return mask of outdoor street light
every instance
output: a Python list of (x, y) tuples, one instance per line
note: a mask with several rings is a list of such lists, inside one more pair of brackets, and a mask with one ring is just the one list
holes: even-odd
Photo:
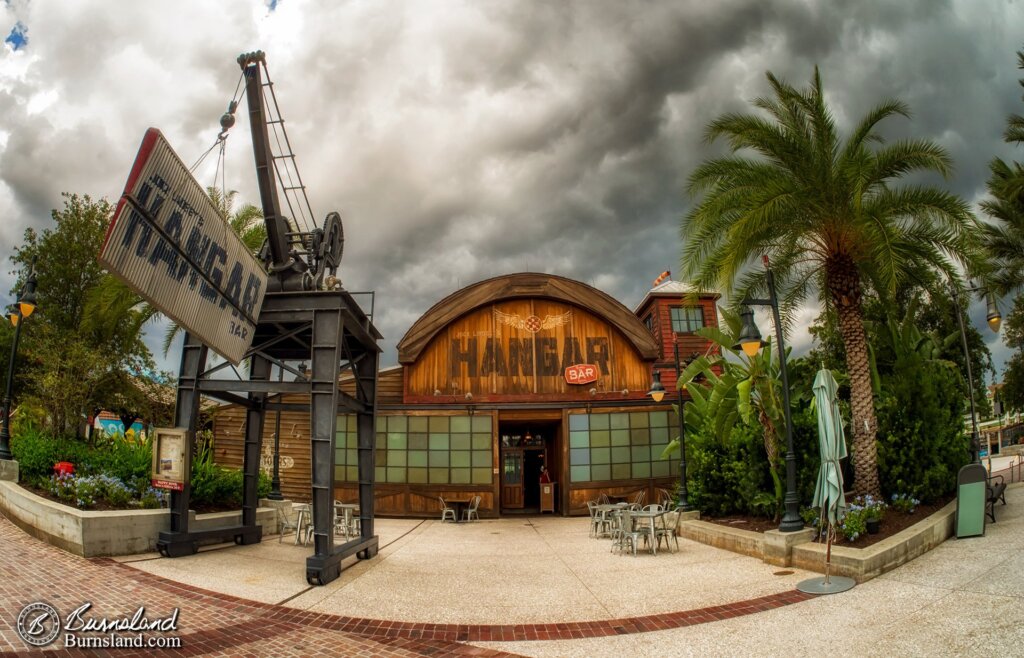
[(992, 293), (987, 295), (987, 322), (994, 333), (998, 333), (1001, 326), (1001, 315), (997, 307), (995, 297)]
[(659, 370), (653, 370), (653, 378), (651, 388), (647, 393), (656, 403), (660, 403), (664, 398), (666, 394), (666, 390), (661, 381), (661, 374)]
[(19, 293), (18, 304), (12, 308), (9, 317), (15, 329), (10, 356), (5, 393), (0, 412), (0, 460), (13, 460), (13, 455), (10, 449), (10, 411), (16, 354), (22, 326), (20, 320), (29, 316), (35, 310), (36, 300), (35, 292), (37, 283), (35, 273), (35, 257), (31, 263), (26, 281)]
[[(281, 490), (281, 485), (279, 465), (280, 461), (280, 443), (281, 411), (279, 408), (276, 412), (275, 425), (273, 459), (271, 491), (266, 498), (277, 501), (284, 500)], [(298, 371), (293, 380), (297, 382), (305, 381), (306, 364), (303, 362), (298, 366)], [(284, 369), (279, 367), (279, 373), (278, 382), (283, 381)], [(279, 405), (282, 401), (283, 395), (277, 395), (277, 401)]]
[[(688, 511), (692, 509), (688, 501), (688, 496), (686, 472), (685, 431), (683, 416), (683, 405), (682, 392), (677, 383), (679, 428), (680, 450), (680, 471), (679, 502), (677, 508), (682, 511)], [(665, 397), (666, 391), (661, 381), (661, 372), (654, 369), (652, 384), (648, 394), (656, 403), (660, 403)], [(674, 342), (674, 357), (677, 381), (682, 371), (679, 354), (677, 338)]]
[[(969, 393), (970, 409), (972, 425), (971, 446), (972, 462), (980, 464), (980, 445), (978, 425), (975, 404), (973, 376), (967, 339), (962, 310), (960, 303), (959, 292), (951, 281), (951, 295), (957, 317), (961, 335), (966, 367)], [(987, 322), (992, 331), (998, 333), (1002, 320), (993, 293), (987, 293)], [(968, 287), (965, 292), (980, 292), (986, 289), (978, 287)], [(991, 471), (991, 450), (988, 451), (989, 468)]]
[(765, 265), (769, 296), (768, 300), (747, 298), (742, 301), (741, 315), (742, 325), (737, 344), (733, 349), (741, 349), (748, 357), (752, 357), (762, 347), (766, 345), (754, 321), (751, 305), (768, 306), (772, 309), (778, 347), (782, 383), (783, 407), (786, 429), (786, 492), (784, 500), (785, 511), (779, 527), (780, 532), (794, 532), (802, 529), (804, 524), (799, 512), (799, 500), (796, 488), (796, 459), (793, 446), (793, 435), (784, 339), (773, 275), (766, 255), (763, 259)]
[[(275, 423), (273, 459), (271, 489), (267, 497), (269, 500), (280, 501), (284, 499), (280, 489), (279, 459), (281, 420), (281, 409), (277, 408), (275, 418)], [(279, 365), (278, 369), (279, 373), (278, 382), (282, 382), (284, 371)], [(276, 400), (279, 405), (282, 401), (282, 397), (279, 393)]]

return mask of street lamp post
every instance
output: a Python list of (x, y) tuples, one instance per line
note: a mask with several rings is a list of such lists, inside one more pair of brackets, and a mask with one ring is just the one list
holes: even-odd
[[(267, 497), (269, 500), (280, 501), (284, 499), (280, 489), (281, 485), (279, 469), (280, 434), (281, 428), (281, 411), (279, 407), (276, 411), (273, 454), (271, 490)], [(279, 365), (279, 374), (278, 381), (282, 383), (284, 371)], [(282, 401), (282, 397), (280, 394), (276, 397), (279, 405)]]
[[(679, 501), (677, 508), (682, 511), (690, 511), (692, 508), (688, 502), (688, 496), (686, 470), (685, 431), (683, 416), (683, 404), (682, 391), (677, 382), (678, 402), (679, 434), (680, 446), (680, 472)], [(654, 370), (651, 388), (648, 394), (656, 403), (662, 401), (667, 393), (662, 383), (660, 371)], [(674, 341), (674, 359), (677, 381), (681, 373), (678, 340)]]
[[(276, 410), (273, 458), (271, 491), (266, 498), (277, 501), (285, 500), (281, 491), (280, 468), (280, 443), (281, 421), (281, 409)], [(299, 365), (294, 381), (305, 381), (306, 364), (304, 362)], [(278, 382), (283, 381), (284, 369), (279, 367), (279, 377)], [(279, 405), (282, 401), (283, 395), (277, 395), (277, 401)]]
[[(956, 313), (961, 336), (967, 374), (967, 381), (969, 392), (970, 411), (972, 424), (971, 445), (972, 463), (980, 463), (980, 443), (974, 392), (973, 376), (965, 326), (963, 320), (963, 311), (960, 304), (959, 291), (951, 281), (951, 295)], [(987, 293), (987, 321), (992, 331), (998, 333), (1002, 319), (995, 301), (994, 295)], [(966, 293), (984, 291), (984, 288), (976, 287), (968, 287)], [(989, 450), (988, 459), (991, 472), (991, 451)]]
[(0, 413), (0, 460), (13, 460), (13, 455), (10, 449), (10, 412), (16, 355), (21, 329), (21, 320), (28, 317), (35, 310), (36, 296), (35, 258), (33, 258), (26, 281), (19, 293), (18, 302), (10, 314), (10, 319), (15, 328), (10, 355), (5, 392)]
[(779, 527), (780, 532), (793, 532), (801, 530), (804, 524), (799, 512), (799, 499), (796, 489), (796, 460), (793, 444), (793, 437), (785, 345), (773, 274), (766, 255), (764, 259), (769, 295), (769, 299), (758, 299), (746, 298), (741, 302), (742, 308), (741, 313), (742, 325), (737, 346), (750, 358), (765, 344), (753, 319), (752, 305), (769, 306), (772, 311), (779, 354), (780, 372), (782, 382), (783, 408), (786, 430), (786, 492), (784, 500), (784, 514)]

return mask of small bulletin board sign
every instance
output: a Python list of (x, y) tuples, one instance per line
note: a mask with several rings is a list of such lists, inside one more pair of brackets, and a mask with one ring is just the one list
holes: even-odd
[(188, 435), (186, 430), (182, 428), (158, 428), (153, 431), (153, 451), (151, 475), (151, 485), (157, 488), (182, 491), (190, 474)]

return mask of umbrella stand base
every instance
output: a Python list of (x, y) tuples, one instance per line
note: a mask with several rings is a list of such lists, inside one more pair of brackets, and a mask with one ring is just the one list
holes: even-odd
[(831, 594), (843, 592), (853, 588), (856, 583), (855, 579), (839, 576), (830, 576), (829, 582), (825, 582), (825, 576), (823, 575), (807, 579), (798, 583), (796, 589), (802, 592), (812, 594)]

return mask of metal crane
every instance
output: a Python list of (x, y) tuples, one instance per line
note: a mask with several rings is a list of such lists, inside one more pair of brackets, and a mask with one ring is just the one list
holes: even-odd
[[(243, 72), (258, 184), (267, 236), (267, 241), (261, 254), (271, 275), (271, 291), (317, 290), (337, 285), (336, 272), (342, 257), (344, 242), (343, 226), (339, 212), (328, 212), (322, 227), (309, 228), (292, 225), (282, 212), (275, 173), (277, 161), (288, 160), (298, 179), (283, 188), (286, 194), (294, 192), (296, 203), (292, 205), (293, 211), (302, 212), (310, 207), (286, 134), (282, 145), (288, 152), (275, 155), (272, 150), (268, 126), (274, 124), (283, 128), (284, 122), (277, 111), (271, 119), (264, 88), (273, 89), (266, 72), (266, 60), (263, 50), (241, 54), (237, 60)], [(221, 118), (222, 129), (226, 132), (235, 122), (236, 103), (232, 102), (228, 110)], [(270, 99), (276, 111), (276, 97), (271, 94)]]
[[(175, 427), (185, 428), (194, 436), (201, 394), (245, 407), (242, 520), (241, 524), (202, 530), (189, 530), (190, 484), (171, 495), (170, 532), (160, 532), (157, 549), (168, 558), (195, 553), (202, 541), (231, 540), (243, 544), (260, 542), (263, 533), (256, 519), (260, 454), (267, 411), (301, 410), (305, 405), (282, 401), (285, 393), (309, 398), (312, 514), (314, 551), (306, 560), (307, 582), (320, 586), (340, 576), (343, 557), (374, 558), (380, 547), (374, 528), (374, 456), (376, 393), (381, 335), (372, 324), (372, 292), (369, 316), (335, 276), (342, 256), (344, 239), (340, 214), (331, 211), (317, 228), (280, 116), (262, 50), (238, 56), (245, 83), (257, 176), (267, 236), (261, 255), (270, 279), (252, 334), (252, 343), (245, 355), (250, 361), (247, 381), (212, 376), (228, 364), (206, 367), (207, 347), (193, 334), (186, 331), (176, 395)], [(354, 414), (357, 420), (360, 535), (336, 546), (333, 529), (334, 439), (338, 413)], [(220, 145), (235, 122), (236, 100), (232, 100), (220, 121), (222, 130), (217, 141)], [(337, 384), (342, 373), (350, 376), (355, 385), (354, 395), (342, 392)], [(272, 367), (295, 374), (294, 382), (271, 378)], [(281, 196), (286, 200), (291, 218), (282, 214)], [(269, 126), (274, 126), (276, 153), (272, 150)], [(300, 361), (310, 363), (309, 370), (288, 365)]]

